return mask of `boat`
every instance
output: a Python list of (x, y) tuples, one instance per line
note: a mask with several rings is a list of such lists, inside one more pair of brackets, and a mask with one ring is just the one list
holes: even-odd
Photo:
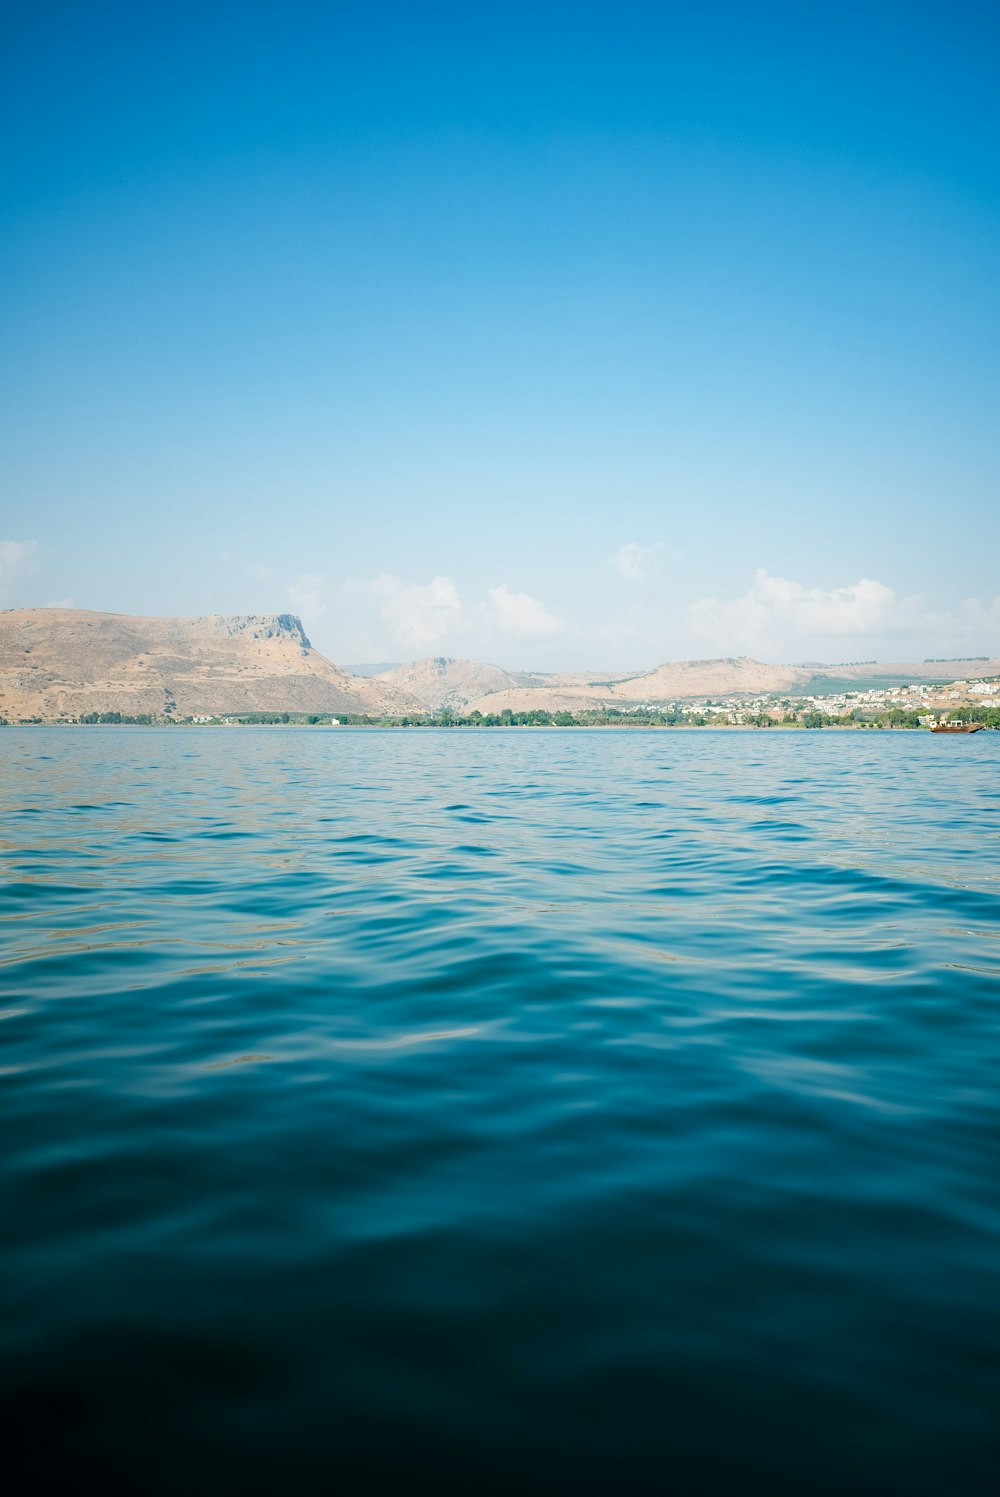
[(930, 731), (934, 733), (961, 733), (966, 734), (980, 731), (985, 725), (981, 723), (967, 722), (956, 719), (949, 720), (943, 719), (935, 723), (929, 724)]

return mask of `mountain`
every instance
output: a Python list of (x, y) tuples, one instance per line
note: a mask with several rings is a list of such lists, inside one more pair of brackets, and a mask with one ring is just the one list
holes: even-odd
[(430, 710), (436, 711), (444, 707), (462, 709), (471, 701), (485, 694), (512, 688), (541, 686), (548, 678), (534, 673), (512, 672), (493, 665), (448, 657), (427, 657), (381, 673), (377, 679), (388, 687), (401, 690), (414, 697)]
[(831, 681), (855, 683), (854, 689), (863, 688), (868, 682), (949, 682), (960, 679), (973, 680), (996, 676), (1000, 671), (1000, 660), (996, 657), (953, 657), (945, 659), (890, 663), (873, 661), (835, 665), (811, 665), (802, 668), (812, 684)]
[(594, 672), (522, 676), (518, 682), (500, 682), (464, 702), (464, 709), (488, 714), (509, 710), (583, 711), (611, 707), (737, 696), (813, 692), (820, 694), (844, 689), (863, 690), (868, 686), (961, 678), (970, 679), (1000, 675), (1000, 660), (925, 661), (918, 663), (805, 666), (762, 663), (749, 657), (666, 662), (642, 674), (597, 676)]
[[(442, 709), (498, 711), (507, 706), (518, 711), (540, 706), (561, 711), (563, 694), (570, 693), (566, 700), (588, 699), (599, 705), (603, 698), (593, 696), (594, 672), (550, 672), (512, 671), (491, 664), (453, 657), (426, 657), (380, 673), (378, 679), (415, 697), (430, 711)], [(627, 672), (605, 673), (599, 675), (600, 691), (628, 676)]]
[(630, 675), (575, 673), (537, 677), (532, 687), (504, 688), (471, 701), (470, 709), (485, 713), (505, 710), (522, 711), (540, 708), (550, 711), (577, 711), (646, 703), (655, 704), (687, 698), (787, 690), (812, 678), (813, 672), (804, 668), (768, 665), (745, 658), (668, 662), (646, 672)]
[(393, 685), (352, 676), (313, 649), (298, 618), (288, 614), (186, 618), (137, 617), (57, 608), (0, 611), (0, 716), (8, 719), (77, 717), (90, 712), (118, 711), (125, 715), (209, 716), (263, 712), (329, 713), (348, 712), (375, 714), (420, 711), (419, 703)]
[(363, 677), (371, 677), (380, 675), (400, 669), (402, 663), (397, 661), (382, 661), (365, 663), (345, 664), (343, 669), (352, 675)]
[(786, 691), (809, 680), (814, 671), (801, 667), (766, 664), (747, 657), (666, 662), (650, 671), (617, 683), (610, 688), (611, 699), (633, 702), (669, 700), (744, 693), (765, 693)]

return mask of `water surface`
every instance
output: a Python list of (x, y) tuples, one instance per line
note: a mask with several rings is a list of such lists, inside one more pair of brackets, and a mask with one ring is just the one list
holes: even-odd
[(10, 729), (0, 732), (0, 1221), (0, 1379), (7, 1467), (30, 1457), (33, 1482), (97, 1480), (108, 1494), (431, 1490), (974, 1494), (994, 1489), (1000, 1385), (1000, 734), (958, 739), (911, 733)]

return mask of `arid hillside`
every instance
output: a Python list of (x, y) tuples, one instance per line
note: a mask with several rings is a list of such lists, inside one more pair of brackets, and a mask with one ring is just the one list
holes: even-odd
[(648, 672), (615, 684), (609, 688), (611, 699), (617, 701), (657, 701), (719, 695), (784, 691), (806, 682), (813, 673), (804, 667), (765, 664), (747, 657), (667, 662)]
[(730, 696), (841, 689), (841, 682), (853, 683), (859, 691), (870, 681), (895, 680), (901, 682), (982, 678), (1000, 674), (1000, 661), (994, 660), (815, 666), (768, 664), (744, 656), (715, 659), (667, 662), (650, 671), (628, 676), (581, 674), (539, 675), (493, 687), (464, 703), (465, 709), (489, 713), (543, 709), (550, 711), (577, 711)]
[(312, 648), (297, 617), (286, 615), (162, 618), (129, 616), (55, 608), (0, 611), (0, 716), (9, 720), (75, 718), (91, 712), (117, 711), (125, 715), (209, 716), (252, 712), (359, 713), (377, 714), (420, 710), (419, 703), (403, 691), (385, 683), (351, 676)]
[(522, 687), (533, 688), (544, 685), (547, 678), (536, 673), (514, 672), (489, 664), (449, 657), (426, 657), (382, 673), (376, 679), (391, 688), (402, 690), (419, 701), (427, 708), (435, 711), (445, 707), (462, 709), (472, 700), (493, 692)]
[[(564, 700), (577, 704), (603, 701), (608, 686), (628, 676), (627, 672), (609, 673), (568, 672), (554, 673), (508, 670), (491, 664), (450, 657), (425, 657), (381, 673), (377, 679), (406, 691), (434, 712), (444, 707), (462, 711), (471, 708), (493, 711), (509, 706), (521, 711), (522, 698), (527, 707), (543, 707), (549, 710), (564, 710)], [(487, 699), (493, 704), (488, 708), (481, 706)]]

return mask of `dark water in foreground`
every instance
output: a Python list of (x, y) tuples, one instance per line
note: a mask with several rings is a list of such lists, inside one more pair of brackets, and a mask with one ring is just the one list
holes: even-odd
[(1, 735), (0, 1353), (4, 1473), (31, 1459), (24, 1491), (97, 1480), (108, 1493), (463, 1491), (984, 1493), (995, 1488), (1000, 1431), (1000, 735), (376, 731), (4, 730)]

